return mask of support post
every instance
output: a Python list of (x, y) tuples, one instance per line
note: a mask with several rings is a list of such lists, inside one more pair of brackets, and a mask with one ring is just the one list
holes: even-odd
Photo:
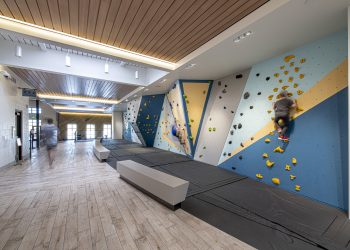
[(36, 148), (39, 149), (40, 147), (40, 133), (39, 122), (40, 116), (39, 112), (40, 104), (38, 98), (36, 101), (36, 129), (37, 127), (36, 132)]

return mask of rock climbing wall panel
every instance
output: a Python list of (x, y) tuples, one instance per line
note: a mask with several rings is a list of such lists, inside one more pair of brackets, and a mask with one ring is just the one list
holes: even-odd
[(138, 127), (147, 146), (151, 147), (154, 143), (160, 115), (164, 99), (164, 93), (159, 95), (154, 95), (142, 96), (141, 102), (139, 107), (139, 111), (138, 111), (136, 123)]
[(130, 123), (135, 123), (137, 118), (140, 105), (141, 101), (141, 97), (139, 97), (127, 103), (127, 110), (123, 115), (124, 135), (124, 139), (134, 142), (141, 143), (133, 128), (130, 125)]

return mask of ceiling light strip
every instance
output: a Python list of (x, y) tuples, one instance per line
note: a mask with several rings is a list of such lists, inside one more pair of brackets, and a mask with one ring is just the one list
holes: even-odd
[(88, 50), (97, 52), (116, 57), (138, 62), (169, 70), (173, 70), (176, 68), (176, 64), (168, 61), (163, 60), (153, 57), (130, 51), (112, 46), (87, 39), (72, 35), (50, 29), (39, 26), (0, 15), (0, 28), (40, 38), (76, 47), (82, 48)]
[(76, 96), (55, 95), (50, 95), (48, 94), (37, 93), (38, 98), (49, 99), (66, 100), (71, 101), (90, 102), (96, 103), (113, 104), (117, 104), (121, 101), (119, 101), (115, 99), (103, 99), (86, 97)]
[(111, 117), (113, 115), (111, 114), (105, 114), (95, 113), (91, 113), (75, 112), (59, 112), (59, 114), (64, 115), (77, 115), (81, 116), (82, 115), (97, 116)]
[(56, 110), (69, 110), (86, 111), (90, 111), (101, 112), (105, 112), (105, 109), (103, 108), (95, 108), (79, 107), (67, 106), (57, 105), (53, 105), (52, 108)]

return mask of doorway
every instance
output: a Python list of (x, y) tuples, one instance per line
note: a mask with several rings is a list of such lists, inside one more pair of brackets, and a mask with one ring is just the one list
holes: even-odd
[(16, 159), (19, 161), (23, 160), (22, 159), (22, 145), (23, 141), (22, 134), (22, 111), (17, 111), (16, 109), (15, 114), (15, 119), (16, 137), (16, 149), (17, 147), (16, 154), (17, 152)]

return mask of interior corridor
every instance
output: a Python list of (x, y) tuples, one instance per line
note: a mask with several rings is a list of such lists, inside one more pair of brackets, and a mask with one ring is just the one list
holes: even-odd
[(49, 165), (45, 147), (40, 150), (31, 161), (27, 161), (22, 165), (5, 167), (0, 170), (0, 249), (251, 249), (250, 246), (236, 239), (180, 209), (174, 212), (164, 207), (120, 179), (117, 172), (106, 163), (101, 163), (92, 155), (92, 142), (67, 142), (58, 144), (56, 158), (51, 169)]

